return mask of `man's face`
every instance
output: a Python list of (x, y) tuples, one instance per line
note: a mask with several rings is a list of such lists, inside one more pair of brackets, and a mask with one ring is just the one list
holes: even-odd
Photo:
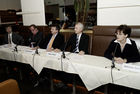
[(75, 29), (74, 29), (76, 34), (78, 34), (82, 32), (82, 29), (79, 24), (77, 24), (75, 25)]
[(11, 33), (12, 32), (12, 28), (11, 27), (7, 27), (6, 30), (7, 33)]
[(33, 26), (29, 28), (31, 29), (30, 30), (34, 36), (37, 32), (37, 28), (34, 28)]
[(56, 27), (51, 27), (51, 33), (54, 34), (58, 33), (58, 29), (57, 31)]

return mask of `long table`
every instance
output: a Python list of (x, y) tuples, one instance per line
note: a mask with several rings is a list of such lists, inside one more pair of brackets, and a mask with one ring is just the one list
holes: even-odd
[[(68, 52), (64, 53), (66, 54), (66, 58), (65, 59), (61, 58), (61, 51), (60, 53), (50, 52), (46, 52), (46, 50), (42, 49), (38, 49), (39, 54), (35, 54), (35, 50), (31, 50), (31, 48), (24, 46), (18, 46), (18, 52), (14, 51), (14, 48), (12, 47), (8, 47), (7, 45), (4, 45), (0, 46), (0, 59), (8, 60), (13, 61), (22, 62), (20, 63), (30, 64), (35, 70), (38, 74), (39, 74), (44, 67), (65, 72), (70, 73), (78, 74), (82, 80), (86, 87), (89, 91), (98, 87), (106, 84), (111, 83), (128, 87), (140, 90), (140, 83), (139, 79), (140, 77), (140, 73), (136, 72), (128, 71), (121, 68), (123, 67), (119, 64), (118, 64), (115, 66), (121, 70), (119, 72), (117, 69), (113, 69), (112, 72), (113, 75), (111, 77), (111, 67), (110, 69), (111, 64), (111, 60), (109, 60), (105, 58), (100, 56), (88, 55), (80, 55)], [(138, 62), (134, 64), (140, 64), (140, 62)], [(113, 80), (112, 82), (112, 78), (113, 76)]]

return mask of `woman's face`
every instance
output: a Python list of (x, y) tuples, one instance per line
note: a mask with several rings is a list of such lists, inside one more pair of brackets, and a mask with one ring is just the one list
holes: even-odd
[(128, 35), (126, 33), (126, 35), (122, 32), (124, 31), (119, 31), (119, 30), (115, 33), (117, 41), (121, 42), (125, 40), (126, 40), (126, 39)]

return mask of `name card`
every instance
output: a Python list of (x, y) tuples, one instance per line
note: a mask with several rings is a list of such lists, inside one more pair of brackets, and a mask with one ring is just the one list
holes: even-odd
[(122, 67), (123, 69), (135, 72), (140, 72), (140, 66), (138, 65), (127, 64), (123, 64)]
[(52, 51), (53, 52), (47, 52), (46, 54), (47, 56), (51, 56), (60, 58), (62, 54), (61, 53), (57, 53)]

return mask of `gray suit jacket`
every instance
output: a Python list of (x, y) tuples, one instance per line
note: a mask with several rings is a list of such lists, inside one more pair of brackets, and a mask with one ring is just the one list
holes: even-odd
[[(24, 45), (24, 41), (22, 37), (15, 32), (12, 32), (12, 42), (15, 44), (20, 45)], [(8, 44), (8, 33), (6, 33), (4, 37), (4, 41), (3, 44)]]

